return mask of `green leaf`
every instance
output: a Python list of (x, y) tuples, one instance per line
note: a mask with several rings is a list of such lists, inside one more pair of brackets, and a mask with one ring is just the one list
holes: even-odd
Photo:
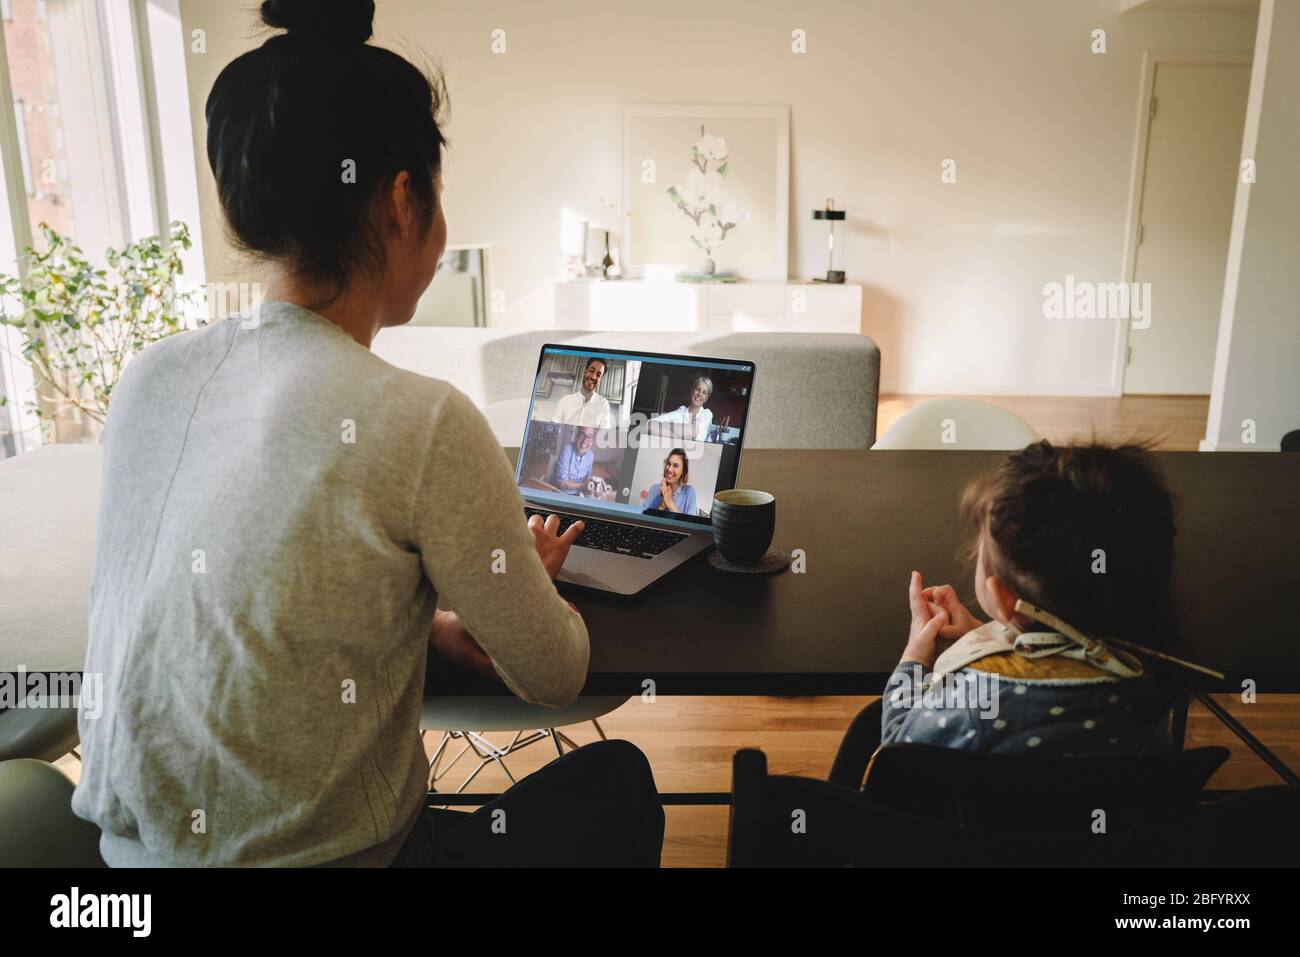
[[(182, 270), (178, 249), (190, 247), (188, 226), (178, 220), (168, 225), (173, 244), (165, 250), (159, 236), (145, 237), (120, 248), (109, 247), (103, 255), (109, 269), (93, 264), (71, 238), (61, 235), (46, 224), (39, 225), (42, 250), (27, 246), (16, 260), (26, 278), (0, 274), (0, 296), (9, 296), (23, 307), (20, 314), (11, 316), (0, 307), (0, 324), (16, 328), (22, 353), (46, 371), (62, 391), (78, 394), (77, 403), (91, 414), (107, 412), (110, 396), (126, 360), (150, 343), (181, 330), (180, 318), (170, 314), (172, 298), (188, 302), (188, 296), (174, 296), (173, 284)], [(104, 351), (125, 346), (125, 355)]]

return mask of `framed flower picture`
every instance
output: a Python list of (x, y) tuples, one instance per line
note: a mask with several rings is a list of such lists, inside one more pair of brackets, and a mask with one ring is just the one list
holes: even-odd
[(785, 106), (705, 106), (633, 105), (622, 109), (623, 215), (623, 269), (629, 275), (641, 275), (648, 266), (663, 267), (694, 274), (730, 274), (740, 279), (785, 281), (788, 277), (789, 111)]

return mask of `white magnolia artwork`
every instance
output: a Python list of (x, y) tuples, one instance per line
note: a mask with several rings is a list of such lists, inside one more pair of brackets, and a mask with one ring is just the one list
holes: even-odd
[(789, 111), (787, 107), (733, 106), (629, 106), (623, 108), (623, 205), (622, 264), (629, 275), (695, 276), (700, 273), (754, 280), (784, 280), (788, 278)]
[(714, 250), (726, 242), (728, 233), (749, 220), (750, 214), (729, 192), (726, 184), (729, 162), (729, 154), (725, 138), (709, 134), (702, 124), (699, 141), (692, 147), (691, 167), (682, 183), (668, 188), (669, 197), (694, 225), (690, 237), (691, 241), (703, 251), (708, 260), (707, 274), (715, 270)]

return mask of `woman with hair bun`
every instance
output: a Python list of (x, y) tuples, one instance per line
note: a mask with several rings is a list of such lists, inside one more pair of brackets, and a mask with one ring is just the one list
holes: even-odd
[[(409, 322), (445, 248), (447, 230), (441, 198), (443, 84), (395, 53), (371, 44), (373, 0), (266, 0), (260, 17), (276, 34), (224, 67), (206, 100), (207, 150), (229, 238), (263, 267), (264, 302), (255, 314), (218, 322), (154, 343), (132, 362), (115, 391), (104, 435), (103, 496), (91, 590), (87, 671), (104, 675), (103, 715), (79, 719), (84, 762), (73, 810), (100, 827), (102, 856), (111, 866), (239, 865), (658, 864), (664, 818), (645, 756), (625, 741), (603, 742), (568, 753), (473, 815), (427, 810), (427, 760), (419, 732), (427, 659), (484, 682), (498, 680), (526, 701), (557, 707), (572, 704), (586, 681), (589, 646), (584, 620), (552, 584), (582, 523), (558, 536), (556, 521), (526, 523), (513, 477), (484, 417), (453, 386), (387, 365), (368, 348), (379, 329)], [(509, 836), (491, 832), (501, 808), (509, 808)]]

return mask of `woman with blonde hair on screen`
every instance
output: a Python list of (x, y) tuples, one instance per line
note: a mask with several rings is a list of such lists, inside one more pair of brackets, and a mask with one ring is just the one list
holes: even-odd
[(680, 406), (675, 410), (664, 413), (651, 419), (651, 422), (670, 424), (674, 427), (668, 434), (697, 441), (706, 441), (713, 419), (712, 411), (704, 406), (711, 396), (714, 389), (713, 381), (707, 375), (701, 374), (693, 378), (688, 404)]

